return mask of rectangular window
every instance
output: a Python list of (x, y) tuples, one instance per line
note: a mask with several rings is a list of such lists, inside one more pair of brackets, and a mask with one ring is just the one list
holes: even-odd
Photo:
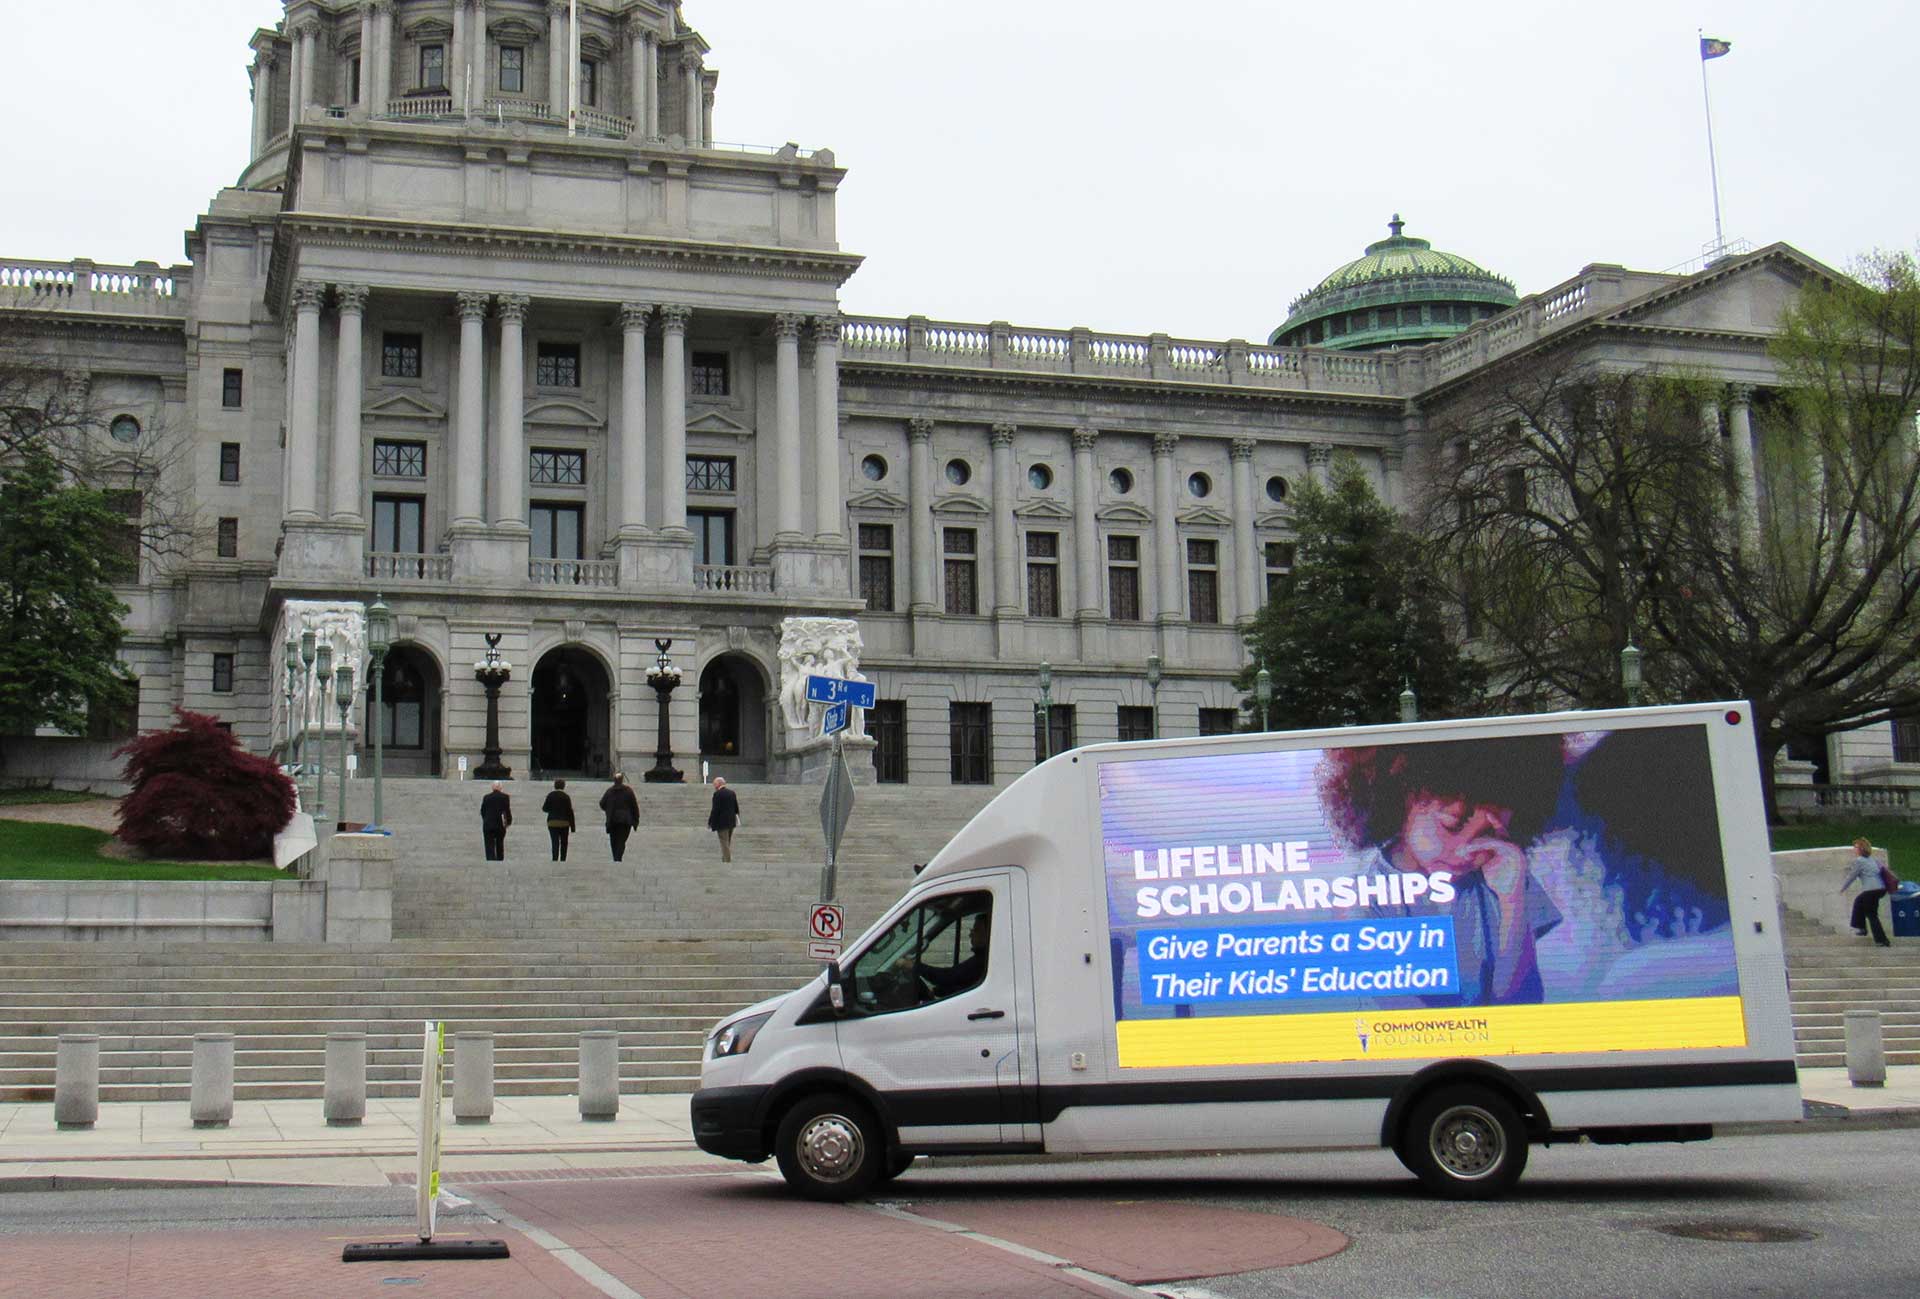
[(1229, 735), (1235, 733), (1239, 715), (1238, 710), (1233, 708), (1203, 708), (1199, 709), (1199, 733), (1204, 736)]
[(1920, 719), (1896, 719), (1892, 724), (1893, 760), (1898, 763), (1920, 763)]
[(950, 777), (953, 784), (990, 784), (992, 780), (991, 749), (991, 705), (986, 703), (955, 703), (950, 703)]
[(243, 370), (236, 368), (225, 368), (222, 377), (222, 405), (224, 409), (240, 409), (243, 404), (243, 387), (244, 383)]
[(238, 483), (240, 479), (240, 444), (233, 442), (222, 442), (220, 446), (219, 473), (219, 481), (223, 483)]
[(1026, 537), (1029, 616), (1039, 618), (1055, 618), (1060, 616), (1059, 567), (1059, 534), (1051, 532), (1029, 532)]
[(1118, 739), (1123, 742), (1139, 741), (1155, 738), (1153, 734), (1153, 711), (1151, 707), (1121, 705), (1118, 710)]
[(217, 558), (237, 558), (238, 540), (238, 517), (220, 517), (217, 523)]
[(580, 386), (580, 364), (581, 350), (579, 344), (540, 342), (536, 350), (536, 386), (576, 388)]
[(425, 443), (375, 440), (373, 451), (373, 472), (377, 476), (423, 479), (426, 475), (426, 447)]
[(446, 89), (445, 65), (445, 46), (438, 44), (421, 45), (419, 52), (419, 90), (442, 91)]
[(231, 653), (214, 653), (212, 657), (212, 673), (211, 688), (214, 693), (233, 693), (234, 662), (235, 656)]
[(579, 71), (579, 103), (585, 107), (597, 107), (598, 64), (592, 60), (581, 59)]
[(525, 53), (524, 47), (501, 46), (498, 53), (498, 86), (502, 93), (517, 94), (522, 93), (524, 89)]
[(382, 378), (418, 379), (421, 375), (422, 336), (417, 333), (385, 333), (383, 337), (381, 369)]
[(102, 560), (103, 575), (111, 582), (126, 583), (139, 581), (143, 533), (144, 495), (137, 491), (110, 491), (105, 493), (107, 508), (125, 520), (112, 528), (108, 538), (108, 549)]
[(530, 452), (530, 483), (537, 485), (559, 485), (577, 486), (585, 484), (585, 453), (581, 451), (536, 448)]
[(875, 742), (874, 765), (877, 783), (907, 784), (907, 769), (905, 739), (905, 703), (899, 700), (877, 700), (874, 708), (867, 713), (866, 725)]
[(1189, 620), (1197, 624), (1217, 624), (1220, 620), (1219, 600), (1218, 543), (1213, 540), (1189, 539), (1186, 544), (1188, 568)]
[(978, 613), (977, 573), (975, 558), (977, 551), (975, 530), (966, 528), (943, 528), (943, 564), (945, 612), (951, 615), (970, 616)]
[(1116, 621), (1140, 621), (1142, 616), (1140, 595), (1139, 538), (1135, 536), (1109, 536), (1108, 544), (1109, 617)]
[(1264, 546), (1264, 560), (1266, 579), (1266, 598), (1270, 601), (1284, 594), (1290, 593), (1292, 588), (1292, 575), (1296, 554), (1296, 544), (1291, 542), (1267, 542)]
[(361, 76), (362, 62), (360, 56), (355, 56), (349, 61), (348, 72), (348, 102), (358, 104), (361, 100)]
[(686, 487), (688, 491), (703, 492), (731, 493), (736, 490), (735, 460), (731, 457), (705, 456), (687, 456)]
[(1048, 734), (1043, 738), (1041, 731), (1041, 709), (1036, 704), (1034, 730), (1036, 763), (1075, 747), (1074, 738), (1074, 706), (1057, 704), (1051, 706), (1048, 715)]
[(424, 498), (416, 496), (374, 495), (373, 500), (373, 550), (377, 553), (424, 554)]
[(531, 558), (544, 559), (577, 560), (583, 558), (582, 541), (584, 507), (577, 504), (549, 502), (534, 502), (530, 510), (532, 534)]
[(726, 352), (697, 351), (692, 353), (690, 394), (694, 396), (713, 397), (723, 397), (730, 394), (729, 357)]
[(727, 566), (735, 563), (735, 513), (730, 510), (689, 510), (687, 514), (688, 526), (695, 536), (694, 564), (708, 566)]
[(858, 527), (860, 593), (869, 611), (890, 612), (894, 607), (894, 586), (893, 529), (890, 524), (862, 524)]

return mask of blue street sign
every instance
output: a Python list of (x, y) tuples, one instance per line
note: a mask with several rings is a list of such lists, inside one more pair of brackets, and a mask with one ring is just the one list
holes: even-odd
[(874, 708), (877, 696), (876, 687), (871, 683), (817, 675), (808, 675), (806, 699), (810, 702), (826, 704), (847, 703), (855, 707)]
[(849, 721), (850, 707), (845, 702), (830, 705), (824, 712), (821, 735), (832, 735), (847, 728)]

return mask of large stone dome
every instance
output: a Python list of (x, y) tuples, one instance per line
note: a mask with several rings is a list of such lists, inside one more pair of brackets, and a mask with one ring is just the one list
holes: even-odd
[(1269, 343), (1286, 346), (1316, 345), (1346, 350), (1369, 350), (1425, 343), (1449, 337), (1517, 303), (1513, 284), (1461, 256), (1433, 249), (1429, 241), (1402, 234), (1404, 223), (1397, 212), (1389, 224), (1390, 236), (1367, 246), (1363, 256), (1338, 268), (1291, 305), (1289, 318), (1271, 333)]

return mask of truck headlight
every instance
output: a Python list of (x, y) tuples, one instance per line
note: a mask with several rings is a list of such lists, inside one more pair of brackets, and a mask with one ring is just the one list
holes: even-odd
[(718, 1030), (713, 1039), (712, 1057), (719, 1058), (744, 1054), (748, 1052), (758, 1032), (772, 1016), (773, 1012), (769, 1011), (733, 1021), (723, 1026)]

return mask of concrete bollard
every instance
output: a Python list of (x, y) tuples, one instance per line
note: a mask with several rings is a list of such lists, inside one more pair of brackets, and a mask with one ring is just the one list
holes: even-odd
[(579, 1052), (579, 1106), (582, 1119), (590, 1121), (610, 1121), (617, 1117), (619, 1109), (619, 1034), (612, 1030), (592, 1030), (581, 1033)]
[(493, 1034), (489, 1032), (460, 1032), (455, 1034), (453, 1108), (455, 1121), (459, 1123), (484, 1123), (490, 1121), (494, 1106), (495, 1047)]
[(367, 1058), (366, 1035), (362, 1032), (328, 1033), (325, 1051), (325, 1079), (323, 1099), (323, 1117), (328, 1126), (351, 1126), (360, 1124), (365, 1117), (367, 1093)]
[(190, 1114), (195, 1128), (222, 1128), (228, 1126), (233, 1116), (234, 1076), (234, 1041), (231, 1032), (195, 1034), (191, 1075)]
[(56, 1055), (55, 1117), (57, 1128), (68, 1129), (91, 1128), (97, 1120), (99, 1108), (99, 1037), (91, 1034), (68, 1034), (59, 1036)]
[(1847, 1067), (1850, 1083), (1857, 1087), (1880, 1087), (1885, 1085), (1886, 1066), (1881, 1013), (1876, 1010), (1850, 1010), (1845, 1013), (1845, 1034)]

